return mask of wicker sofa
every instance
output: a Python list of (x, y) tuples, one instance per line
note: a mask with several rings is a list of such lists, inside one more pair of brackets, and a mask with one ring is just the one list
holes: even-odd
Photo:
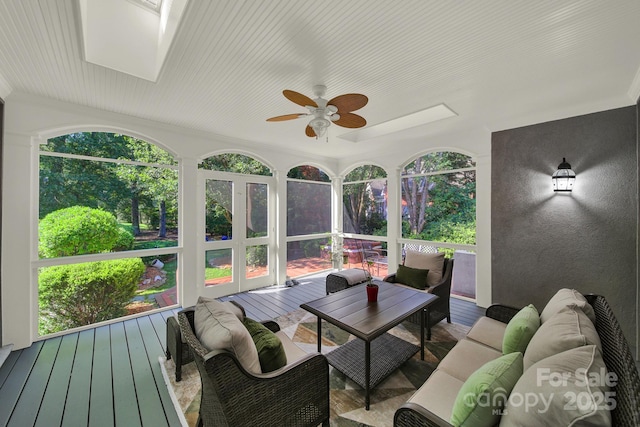
[[(494, 360), (516, 354), (502, 356), (501, 348), (507, 327), (521, 309), (495, 304), (486, 310), (486, 315), (475, 324), (464, 339), (459, 341), (441, 362), (436, 370), (411, 398), (396, 411), (393, 425), (400, 427), (412, 426), (491, 425), (509, 426), (514, 425), (587, 425), (640, 426), (640, 379), (629, 346), (611, 309), (604, 297), (596, 295), (582, 295), (573, 290), (559, 290), (547, 306), (562, 292), (570, 291), (586, 301), (580, 308), (570, 304), (551, 317), (544, 318), (546, 307), (541, 314), (539, 328), (532, 333), (523, 353), (517, 353), (522, 371), (511, 390), (503, 390), (505, 406), (501, 409), (493, 409), (485, 425), (470, 416), (464, 423), (451, 418), (468, 382)], [(552, 330), (544, 324), (555, 326), (567, 324), (554, 319), (563, 318), (579, 324), (579, 338), (575, 347), (553, 354), (556, 345), (571, 347), (572, 338), (562, 330)], [(591, 355), (585, 370), (568, 369), (579, 357), (578, 353)], [(549, 403), (544, 412), (534, 406), (528, 407), (527, 398), (546, 398)], [(540, 352), (547, 352), (548, 356), (536, 361), (527, 368), (527, 353)], [(556, 344), (546, 344), (540, 349), (540, 344), (557, 338)], [(588, 328), (593, 328), (593, 336), (589, 337)], [(591, 394), (597, 399), (588, 400)], [(563, 367), (554, 370), (554, 365)], [(597, 370), (599, 360), (602, 364)], [(593, 400), (595, 406), (589, 407)], [(551, 382), (554, 378), (560, 382)]]

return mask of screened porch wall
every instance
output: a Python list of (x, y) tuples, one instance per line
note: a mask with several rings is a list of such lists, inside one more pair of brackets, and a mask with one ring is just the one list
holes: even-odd
[[(120, 132), (158, 145), (173, 154), (179, 161), (180, 242), (176, 250), (180, 258), (178, 296), (184, 305), (194, 304), (204, 285), (198, 279), (197, 272), (204, 260), (199, 261), (205, 236), (197, 227), (202, 190), (198, 183), (198, 161), (217, 153), (239, 152), (258, 159), (273, 169), (276, 179), (276, 193), (280, 195), (286, 181), (286, 171), (299, 164), (311, 164), (321, 168), (333, 177), (339, 178), (344, 172), (364, 163), (376, 164), (387, 170), (389, 187), (398, 185), (399, 167), (416, 156), (434, 149), (446, 147), (478, 158), (478, 273), (478, 290), (489, 289), (486, 272), (490, 273), (489, 228), (480, 228), (490, 213), (488, 201), (481, 206), (482, 199), (487, 200), (490, 193), (490, 152), (489, 135), (460, 135), (454, 140), (407, 140), (380, 153), (370, 153), (362, 143), (362, 155), (339, 159), (331, 158), (331, 144), (347, 143), (336, 138), (317, 148), (317, 155), (296, 153), (295, 147), (285, 150), (208, 134), (174, 126), (163, 125), (130, 116), (77, 106), (44, 98), (12, 92), (5, 105), (4, 176), (12, 178), (4, 180), (2, 259), (2, 343), (13, 343), (17, 349), (27, 347), (37, 338), (37, 301), (32, 260), (37, 259), (37, 214), (36, 205), (37, 160), (33, 153), (36, 146), (51, 136), (78, 131)], [(285, 200), (279, 197), (277, 205), (276, 229), (278, 233), (274, 249), (283, 256), (286, 246)], [(399, 195), (389, 194), (389, 217), (398, 216)], [(396, 242), (400, 235), (400, 225), (389, 224), (387, 238), (389, 242)], [(399, 258), (391, 251), (389, 262), (394, 264)]]

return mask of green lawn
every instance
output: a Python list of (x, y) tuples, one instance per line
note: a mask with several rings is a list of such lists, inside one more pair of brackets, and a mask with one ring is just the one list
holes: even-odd
[(232, 269), (230, 268), (206, 268), (205, 271), (205, 280), (217, 279), (218, 278), (224, 277), (228, 277), (232, 275)]

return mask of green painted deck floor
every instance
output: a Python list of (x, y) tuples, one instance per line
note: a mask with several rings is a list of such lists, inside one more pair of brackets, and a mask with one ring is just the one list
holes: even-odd
[[(29, 348), (13, 351), (0, 369), (0, 426), (72, 426), (147, 426), (151, 427), (176, 426), (180, 424), (162, 377), (158, 357), (164, 355), (166, 319), (179, 309), (165, 311), (37, 342)], [(257, 320), (271, 319), (299, 308), (300, 304), (325, 295), (324, 276), (300, 280), (300, 284), (292, 287), (266, 288), (225, 297), (224, 300), (234, 299), (244, 306), (248, 316)], [(473, 303), (451, 298), (452, 322), (470, 325), (485, 312)]]

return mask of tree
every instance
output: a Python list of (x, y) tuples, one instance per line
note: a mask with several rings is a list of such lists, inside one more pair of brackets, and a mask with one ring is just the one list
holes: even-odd
[[(122, 182), (116, 175), (116, 165), (112, 163), (99, 162), (85, 159), (44, 156), (40, 156), (40, 219), (49, 213), (62, 208), (78, 205), (104, 209), (111, 212), (116, 212), (127, 189), (126, 183)], [(98, 132), (92, 133), (75, 133), (50, 139), (47, 143), (42, 146), (40, 151), (72, 154), (84, 156), (117, 158), (123, 157), (127, 147), (120, 140), (115, 140), (108, 134)]]
[[(232, 221), (232, 183), (228, 181), (211, 180), (207, 182), (206, 197), (206, 229), (208, 233), (231, 237)], [(207, 170), (265, 176), (271, 176), (272, 172), (268, 167), (256, 159), (237, 153), (225, 153), (213, 156), (204, 160), (199, 167)], [(260, 191), (264, 191), (262, 186), (253, 186), (249, 189), (252, 203), (258, 203), (258, 205), (252, 205), (253, 210), (248, 214), (252, 224), (256, 221), (265, 221), (267, 217), (261, 218), (261, 214), (267, 207), (267, 200), (266, 195), (261, 198), (256, 194)], [(266, 225), (261, 228), (260, 222), (255, 222), (256, 230), (266, 229)], [(256, 237), (252, 230), (247, 230), (248, 237)]]
[(271, 170), (265, 165), (259, 161), (250, 157), (236, 153), (224, 153), (222, 154), (214, 155), (202, 161), (198, 168), (209, 170), (256, 175), (267, 176), (272, 176)]
[(177, 225), (177, 173), (175, 169), (142, 165), (121, 164), (100, 160), (99, 158), (123, 160), (152, 164), (175, 165), (176, 163), (172, 156), (164, 150), (152, 144), (125, 135), (99, 132), (81, 132), (53, 138), (41, 147), (41, 151), (82, 156), (87, 158), (67, 158), (44, 155), (40, 156), (40, 219), (51, 212), (62, 208), (79, 205), (103, 209), (113, 213), (116, 217), (125, 221), (130, 218), (135, 236), (140, 233), (140, 221), (143, 216), (150, 223), (157, 226), (162, 237), (166, 235), (167, 224)]
[(344, 179), (343, 192), (343, 204), (345, 212), (345, 218), (344, 231), (362, 234), (371, 234), (384, 227), (386, 221), (383, 217), (385, 212), (378, 212), (376, 204), (377, 202), (374, 192), (380, 192), (380, 196), (386, 196), (386, 173), (382, 168), (372, 165), (365, 165), (357, 168), (350, 172)]
[[(173, 169), (160, 167), (154, 168), (142, 168), (136, 167), (135, 172), (132, 176), (132, 184), (135, 183), (143, 188), (148, 198), (152, 200), (155, 207), (158, 213), (158, 237), (166, 238), (168, 215), (168, 210), (172, 211), (174, 219), (173, 223), (177, 225), (177, 206), (178, 180), (177, 171)], [(171, 154), (160, 148), (152, 144), (147, 143), (125, 135), (124, 137), (131, 152), (137, 161), (160, 164), (175, 165), (176, 163)]]
[[(472, 203), (473, 220), (475, 223), (475, 171), (457, 171), (463, 169), (474, 166), (473, 160), (469, 157), (460, 153), (448, 152), (429, 153), (418, 158), (406, 166), (401, 181), (403, 204), (403, 214), (407, 227), (403, 227), (403, 234), (407, 233), (412, 236), (419, 236), (425, 229), (428, 223), (441, 221), (450, 216), (462, 212), (468, 212), (471, 208), (467, 200)], [(435, 172), (443, 172), (445, 171), (456, 171), (451, 173), (433, 174)]]

